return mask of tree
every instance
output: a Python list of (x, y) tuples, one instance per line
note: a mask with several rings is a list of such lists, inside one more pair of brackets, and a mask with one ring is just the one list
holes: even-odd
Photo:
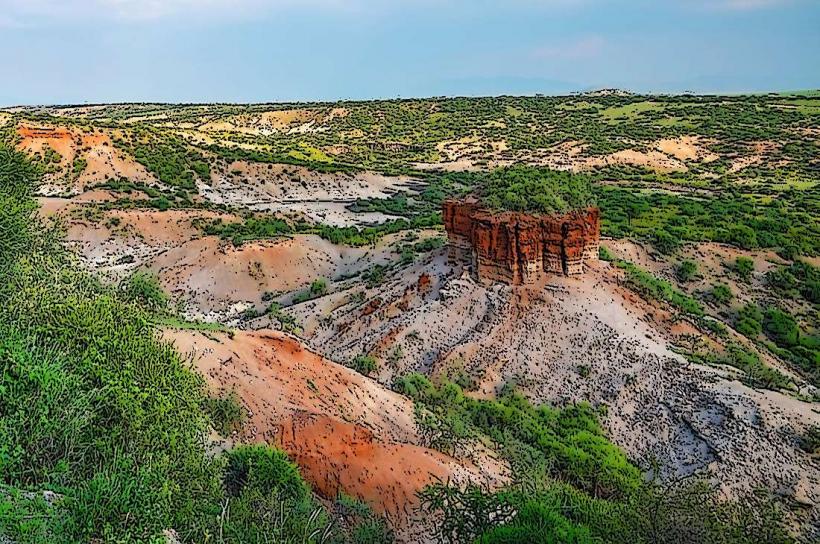
[(315, 280), (311, 283), (310, 290), (311, 296), (316, 297), (321, 296), (327, 293), (327, 284), (326, 279), (320, 278)]
[(713, 299), (719, 304), (726, 304), (733, 298), (733, 294), (728, 286), (724, 284), (714, 284), (710, 294)]
[(363, 355), (357, 355), (348, 365), (349, 367), (363, 375), (368, 376), (377, 371), (378, 369), (378, 362), (373, 356)]
[(729, 242), (745, 249), (752, 249), (758, 246), (757, 236), (755, 230), (748, 226), (740, 224), (742, 225), (736, 225), (731, 228), (728, 233)]
[(756, 338), (762, 331), (762, 326), (763, 314), (759, 307), (753, 303), (749, 303), (742, 307), (738, 312), (735, 328), (739, 332), (745, 336), (752, 339)]
[(681, 240), (666, 231), (662, 230), (656, 233), (654, 237), (654, 244), (657, 250), (663, 254), (670, 255), (674, 253), (680, 248)]
[(120, 289), (127, 301), (134, 302), (146, 308), (156, 311), (165, 309), (168, 302), (168, 297), (163, 290), (157, 277), (153, 274), (147, 271), (136, 271), (126, 278), (120, 283)]
[(454, 544), (473, 541), (497, 526), (513, 519), (515, 512), (510, 496), (504, 493), (493, 493), (474, 484), (470, 484), (462, 490), (448, 482), (439, 481), (423, 489), (419, 494), (423, 511), (440, 517), (436, 525), (436, 536), (438, 541)]
[(777, 308), (770, 308), (766, 310), (764, 317), (764, 327), (767, 335), (779, 346), (788, 348), (793, 347), (799, 344), (800, 334), (800, 329), (795, 319), (789, 314)]
[(751, 275), (754, 270), (754, 261), (750, 258), (742, 256), (738, 256), (735, 261), (734, 270), (742, 280), (747, 281), (750, 279)]
[(692, 280), (695, 276), (697, 272), (697, 265), (694, 261), (690, 260), (683, 260), (678, 266), (676, 270), (676, 275), (678, 279), (682, 282), (687, 282)]

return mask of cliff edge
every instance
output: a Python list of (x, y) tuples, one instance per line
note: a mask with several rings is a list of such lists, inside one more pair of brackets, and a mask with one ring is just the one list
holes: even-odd
[(511, 284), (531, 284), (547, 274), (577, 275), (582, 273), (584, 262), (598, 258), (600, 228), (598, 207), (590, 207), (557, 214), (530, 214), (518, 212), (497, 212), (484, 207), (476, 198), (471, 197), (461, 200), (446, 200), (443, 205), (442, 215), (448, 238), (450, 264), (469, 267), (474, 277), (485, 283), (500, 282)]

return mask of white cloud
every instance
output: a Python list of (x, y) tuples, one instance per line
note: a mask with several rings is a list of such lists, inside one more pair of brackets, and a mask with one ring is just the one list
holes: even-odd
[(149, 21), (174, 16), (192, 17), (193, 19), (250, 16), (279, 9), (304, 7), (344, 8), (349, 4), (343, 0), (0, 0), (0, 25), (5, 19), (27, 23), (33, 23), (45, 21), (91, 20)]
[[(217, 20), (258, 17), (284, 10), (329, 10), (352, 13), (368, 13), (408, 7), (428, 10), (444, 4), (461, 5), (466, 9), (479, 9), (494, 5), (494, 0), (0, 0), (0, 27), (30, 26), (46, 22), (69, 22), (86, 20), (139, 22), (174, 17), (196, 20)], [(699, 9), (743, 11), (768, 8), (800, 2), (806, 0), (676, 0), (682, 4)], [(613, 0), (506, 0), (507, 9), (529, 9), (588, 8)], [(549, 48), (545, 48), (545, 56), (552, 56)]]
[[(106, 20), (147, 21), (176, 16), (191, 17), (195, 19), (210, 18), (228, 18), (256, 16), (286, 9), (291, 10), (325, 9), (343, 12), (363, 13), (388, 10), (395, 8), (412, 7), (427, 10), (446, 4), (462, 4), (466, 10), (496, 5), (494, 0), (0, 0), (0, 26), (7, 20), (29, 23), (48, 21), (91, 19)], [(510, 9), (535, 7), (542, 8), (573, 7), (596, 3), (603, 0), (506, 0)]]
[(4, 13), (0, 13), (0, 28), (19, 28), (23, 26), (21, 22), (14, 18)]
[(772, 8), (793, 3), (792, 0), (699, 0), (699, 5), (706, 8), (722, 10), (743, 11), (748, 11)]
[(537, 59), (566, 60), (576, 60), (592, 58), (598, 56), (603, 50), (606, 44), (604, 37), (594, 35), (579, 38), (576, 40), (558, 44), (551, 44), (535, 48), (530, 54)]

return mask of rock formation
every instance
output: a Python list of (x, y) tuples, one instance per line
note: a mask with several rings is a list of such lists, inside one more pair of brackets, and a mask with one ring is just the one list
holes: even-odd
[(598, 257), (600, 230), (598, 209), (593, 207), (557, 214), (548, 215), (513, 212), (496, 212), (483, 207), (475, 197), (462, 200), (447, 200), (443, 205), (443, 219), (449, 242), (449, 258), (451, 264), (469, 266), (474, 276), (486, 283), (499, 281), (511, 284), (526, 284), (535, 282), (547, 273), (573, 275), (582, 273), (584, 262)]

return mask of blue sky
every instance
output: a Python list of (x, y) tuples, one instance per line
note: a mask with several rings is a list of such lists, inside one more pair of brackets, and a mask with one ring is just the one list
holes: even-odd
[(412, 96), (559, 93), (614, 86), (636, 91), (739, 92), (820, 88), (820, 0), (197, 0), (0, 0), (0, 101), (1, 105), (139, 101), (201, 102), (206, 101), (245, 102), (406, 97)]

